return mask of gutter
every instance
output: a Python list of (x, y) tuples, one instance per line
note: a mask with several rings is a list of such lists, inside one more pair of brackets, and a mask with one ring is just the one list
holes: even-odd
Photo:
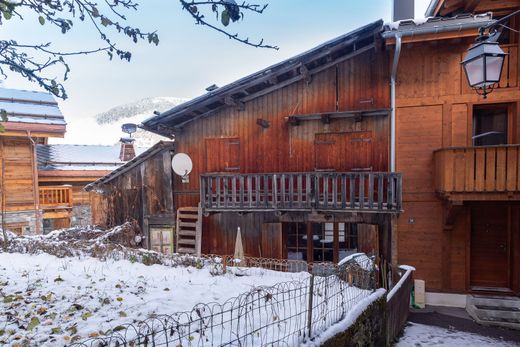
[[(387, 39), (396, 38), (397, 36), (404, 37), (411, 37), (430, 34), (434, 34), (446, 32), (461, 31), (469, 29), (478, 29), (486, 25), (496, 22), (493, 18), (492, 20), (490, 15), (489, 20), (485, 20), (477, 22), (464, 23), (460, 23), (448, 25), (442, 25), (431, 27), (416, 29), (412, 30), (408, 29), (400, 30), (391, 30), (383, 32), (382, 35), (383, 39)], [(478, 35), (478, 32), (475, 34)]]
[(390, 129), (390, 171), (395, 173), (396, 167), (395, 163), (396, 153), (396, 80), (399, 60), (400, 58), (402, 40), (401, 39), (401, 35), (395, 35), (396, 42), (393, 62), (391, 76), (391, 106)]
[(39, 212), (40, 208), (39, 201), (39, 196), (38, 173), (36, 159), (37, 161), (37, 155), (36, 144), (34, 140), (31, 136), (31, 132), (28, 130), (26, 130), (27, 136), (31, 144), (33, 154), (31, 158), (31, 163), (33, 174), (33, 195), (35, 210), (34, 210), (36, 222), (36, 234), (40, 234), (41, 230), (40, 225), (40, 218)]

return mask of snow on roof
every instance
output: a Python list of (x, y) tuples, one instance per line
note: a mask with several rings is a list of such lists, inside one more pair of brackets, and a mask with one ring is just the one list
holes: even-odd
[[(52, 144), (50, 145), (37, 145), (37, 150), (38, 170), (43, 171), (60, 171), (69, 170), (84, 171), (89, 170), (112, 171), (119, 167), (125, 163), (119, 159), (120, 149), (119, 144), (113, 146), (93, 145)], [(142, 147), (135, 147), (136, 155), (139, 155), (147, 149)]]
[(13, 89), (0, 88), (0, 109), (7, 111), (8, 122), (41, 124), (58, 125), (66, 125), (65, 119), (59, 108), (57, 103), (52, 95), (48, 93)]
[(446, 31), (447, 29), (454, 30), (460, 30), (469, 26), (480, 26), (492, 21), (492, 15), (489, 13), (475, 15), (469, 14), (463, 14), (452, 17), (430, 17), (413, 19), (409, 19), (385, 23), (383, 37), (387, 37), (389, 34), (409, 32), (410, 33), (420, 34), (424, 32)]
[(16, 100), (30, 102), (41, 103), (41, 102), (57, 104), (53, 96), (49, 93), (45, 92), (31, 91), (14, 89), (4, 88), (0, 88), (0, 99), (11, 100)]

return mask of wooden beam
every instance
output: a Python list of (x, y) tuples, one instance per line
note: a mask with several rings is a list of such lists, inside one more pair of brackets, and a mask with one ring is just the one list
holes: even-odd
[(472, 13), (478, 5), (480, 2), (480, 0), (468, 0), (465, 5), (465, 12), (470, 13)]

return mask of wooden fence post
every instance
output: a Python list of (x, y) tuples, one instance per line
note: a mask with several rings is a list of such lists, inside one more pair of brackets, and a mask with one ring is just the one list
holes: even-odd
[(309, 289), (308, 312), (308, 322), (307, 326), (308, 330), (308, 337), (310, 340), (312, 329), (312, 320), (313, 302), (314, 282), (314, 277), (315, 277), (314, 273), (312, 273), (310, 279)]

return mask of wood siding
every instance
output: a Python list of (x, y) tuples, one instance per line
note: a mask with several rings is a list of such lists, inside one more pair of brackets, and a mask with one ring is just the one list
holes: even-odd
[(162, 216), (168, 220), (170, 225), (175, 225), (172, 189), (172, 176), (171, 161), (172, 155), (169, 149), (161, 151), (112, 180), (109, 184), (104, 185), (106, 191), (103, 195), (95, 192), (90, 192), (93, 224), (110, 227), (122, 224), (128, 221), (137, 220), (143, 231), (147, 233), (146, 224), (149, 218)]
[(13, 211), (34, 210), (37, 199), (38, 189), (36, 180), (34, 167), (35, 163), (33, 147), (31, 141), (27, 138), (0, 137), (0, 173), (1, 177), (0, 186), (2, 193), (0, 196), (0, 205), (8, 212)]
[[(446, 169), (450, 161), (445, 161), (435, 168), (434, 152), (449, 147), (468, 147), (472, 145), (473, 109), (476, 105), (505, 103), (510, 106), (508, 143), (518, 145), (520, 138), (520, 123), (518, 116), (520, 93), (518, 86), (519, 65), (517, 44), (501, 45), (510, 55), (504, 68), (500, 86), (484, 99), (469, 88), (460, 63), (467, 50), (473, 42), (473, 37), (424, 43), (403, 44), (398, 70), (396, 95), (397, 111), (397, 139), (396, 170), (403, 175), (403, 212), (398, 219), (398, 262), (404, 264), (412, 264), (418, 269), (414, 277), (426, 280), (427, 291), (465, 292), (469, 291), (471, 222), (469, 203), (461, 201), (459, 206), (453, 207), (451, 203), (439, 196), (435, 185), (436, 181), (446, 189), (457, 191), (467, 184), (482, 185), (481, 189), (492, 188), (503, 191), (502, 200), (510, 200), (506, 192), (509, 183), (512, 188), (517, 173), (501, 170), (504, 160), (503, 153), (493, 152), (495, 156), (485, 168), (467, 165), (462, 169), (456, 160), (461, 153), (455, 151), (455, 167), (451, 172), (451, 179), (439, 172)], [(511, 209), (511, 225), (520, 225), (520, 217), (514, 201), (505, 207)], [(515, 264), (512, 290), (519, 292), (520, 271)], [(519, 236), (513, 233), (510, 245), (518, 258)], [(507, 168), (511, 169), (514, 157), (511, 153), (511, 160), (507, 159)], [(485, 169), (493, 179), (486, 180), (482, 174)], [(479, 172), (466, 172), (466, 168), (475, 170)], [(474, 150), (464, 148), (463, 153)], [(511, 42), (519, 42), (516, 36)], [(475, 149), (478, 153), (486, 149)]]
[[(231, 106), (188, 124), (176, 136), (176, 151), (187, 153), (192, 158), (194, 165), (189, 184), (182, 184), (180, 177), (174, 177), (175, 203), (177, 207), (198, 205), (200, 198), (199, 175), (216, 170), (246, 173), (305, 172), (314, 172), (321, 158), (317, 156), (315, 140), (332, 133), (359, 134), (370, 134), (370, 152), (365, 155), (365, 161), (370, 161), (373, 172), (383, 172), (388, 170), (388, 144), (389, 122), (387, 116), (332, 119), (328, 122), (317, 120), (305, 120), (296, 125), (289, 124), (288, 116), (344, 111), (389, 108), (389, 98), (387, 58), (384, 51), (372, 50), (313, 75), (310, 82), (302, 80), (245, 103), (243, 111)], [(252, 256), (261, 256), (261, 225), (265, 222), (276, 222), (280, 220), (259, 212), (238, 217), (233, 213), (224, 213), (204, 218), (202, 252), (233, 253), (236, 227), (241, 226), (243, 231), (245, 254)], [(209, 140), (212, 146), (217, 139), (232, 139), (235, 143), (233, 151), (223, 152), (212, 147), (215, 158), (207, 156)], [(223, 170), (212, 160), (229, 156), (229, 162)], [(335, 154), (342, 158), (353, 148), (345, 147)], [(331, 161), (332, 170), (340, 171), (342, 166)], [(260, 119), (269, 127), (261, 127), (256, 123)]]

